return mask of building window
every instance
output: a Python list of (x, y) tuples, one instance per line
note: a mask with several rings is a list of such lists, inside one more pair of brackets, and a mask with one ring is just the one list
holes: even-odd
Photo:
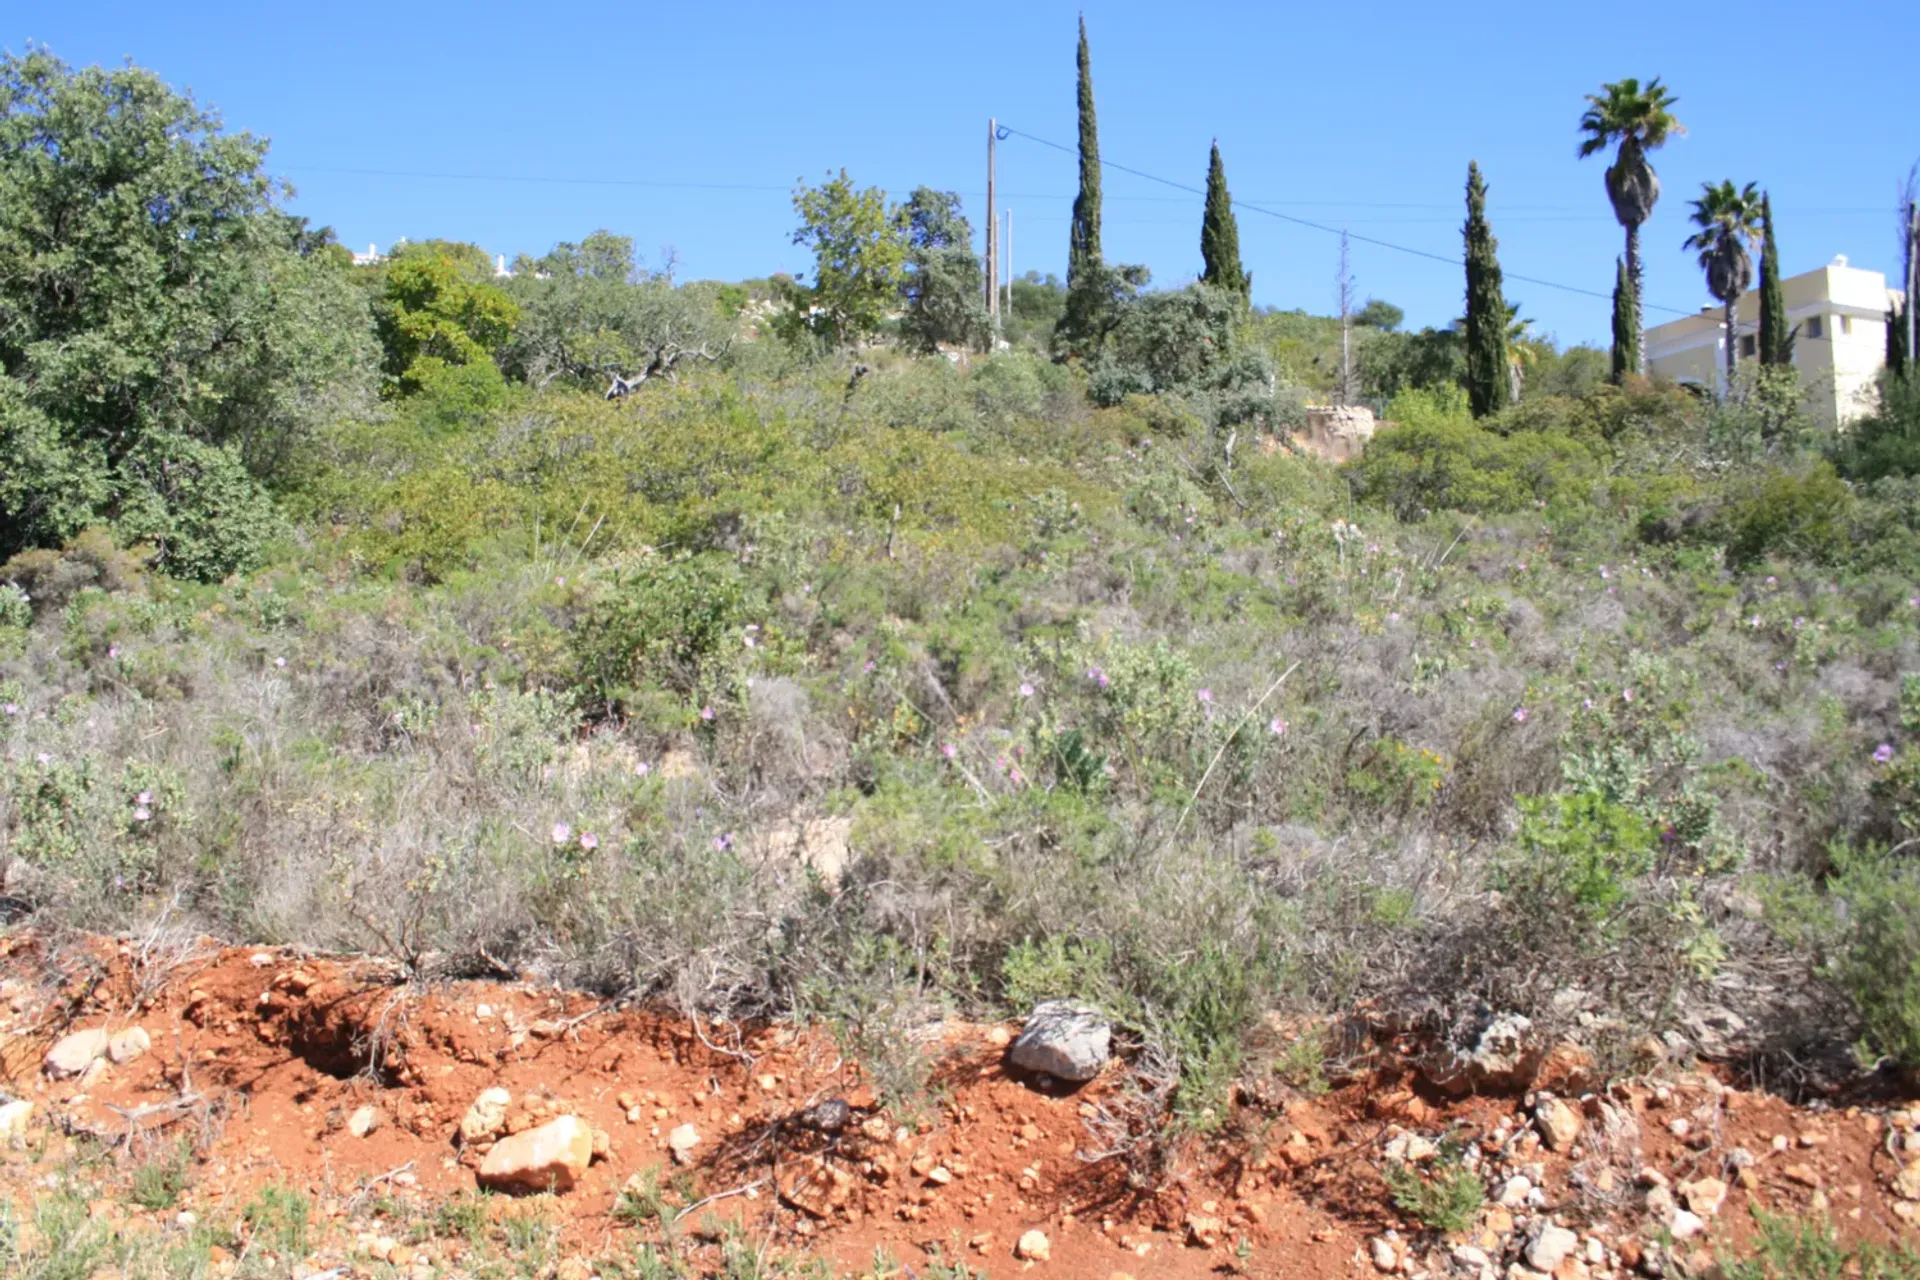
[(1740, 354), (1742, 358), (1753, 358), (1757, 352), (1757, 341), (1755, 335), (1747, 335), (1740, 338)]
[(1823, 337), (1822, 317), (1816, 315), (1808, 318), (1806, 322), (1806, 335), (1809, 339), (1818, 340)]
[(1851, 335), (1851, 317), (1847, 315), (1838, 316), (1839, 324), (1839, 333), (1842, 335)]

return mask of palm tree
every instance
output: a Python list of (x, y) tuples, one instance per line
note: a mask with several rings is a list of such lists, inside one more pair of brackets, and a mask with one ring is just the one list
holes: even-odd
[(1705, 271), (1710, 293), (1724, 304), (1727, 382), (1730, 389), (1736, 366), (1735, 313), (1739, 297), (1753, 284), (1752, 250), (1757, 249), (1765, 224), (1763, 199), (1753, 182), (1738, 190), (1729, 179), (1718, 185), (1704, 182), (1701, 196), (1691, 202), (1693, 224), (1699, 229), (1684, 242), (1684, 248), (1699, 250), (1698, 262)]
[[(1661, 191), (1658, 179), (1646, 156), (1663, 145), (1669, 137), (1686, 131), (1668, 109), (1677, 101), (1655, 77), (1643, 87), (1636, 78), (1602, 85), (1602, 95), (1585, 95), (1589, 106), (1578, 126), (1585, 135), (1578, 152), (1583, 159), (1618, 143), (1614, 163), (1606, 170), (1606, 189), (1618, 221), (1626, 230), (1626, 270), (1633, 286), (1636, 321), (1639, 314), (1639, 299), (1644, 296), (1638, 229), (1649, 218)], [(1642, 370), (1646, 361), (1643, 335), (1635, 352), (1635, 373)]]
[(1525, 367), (1537, 362), (1538, 354), (1530, 330), (1533, 319), (1519, 317), (1520, 303), (1506, 303), (1507, 345), (1509, 364), (1510, 402), (1517, 403), (1521, 400), (1525, 376)]

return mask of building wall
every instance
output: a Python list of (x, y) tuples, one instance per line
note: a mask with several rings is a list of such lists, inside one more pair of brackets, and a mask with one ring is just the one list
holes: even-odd
[[(1806, 388), (1810, 413), (1827, 425), (1844, 424), (1871, 410), (1875, 379), (1884, 362), (1886, 309), (1901, 294), (1888, 290), (1883, 273), (1852, 267), (1841, 257), (1830, 264), (1781, 281), (1790, 325), (1798, 326), (1793, 359)], [(1650, 375), (1724, 390), (1723, 309), (1719, 305), (1646, 331)], [(1755, 358), (1760, 294), (1755, 289), (1742, 296), (1736, 311), (1736, 342), (1741, 360)]]

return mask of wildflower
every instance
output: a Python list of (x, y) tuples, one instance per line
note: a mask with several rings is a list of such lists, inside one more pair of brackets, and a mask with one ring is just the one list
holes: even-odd
[(36, 755), (36, 762), (43, 767), (51, 765), (51, 757), (49, 753), (41, 752)]
[(1022, 698), (1030, 698), (1034, 696), (1035, 689), (1031, 683), (1022, 683), (1019, 687), (1019, 693)]
[(701, 720), (710, 722), (714, 720), (715, 716), (714, 709), (709, 705), (703, 707), (700, 712), (700, 716)]
[(1908, 605), (1913, 608), (1920, 608), (1920, 596), (1914, 596), (1909, 598)]
[(876, 669), (874, 661), (869, 660), (864, 664), (863, 671), (866, 674), (872, 674)]
[(1, 709), (7, 717), (13, 717), (19, 715), (19, 708), (17, 704), (8, 701)]
[(955, 759), (957, 755), (957, 747), (951, 742), (942, 744), (941, 751), (944, 757), (949, 760)]
[(282, 656), (277, 656), (274, 660), (274, 666), (277, 668), (284, 668), (286, 665), (286, 659)]
[(1796, 617), (1793, 622), (1793, 626), (1795, 630), (1803, 629), (1806, 624), (1805, 617)]
[(757, 646), (757, 633), (761, 630), (757, 624), (748, 624), (745, 628), (744, 642), (747, 647), (752, 648)]
[(152, 804), (153, 800), (151, 791), (141, 791), (136, 798), (136, 804), (142, 806), (148, 806)]
[(1399, 622), (1401, 616), (1398, 611), (1389, 612), (1388, 619), (1389, 623), (1395, 623)]
[(1512, 718), (1517, 723), (1524, 723), (1528, 717), (1528, 712), (1525, 707), (1521, 707), (1514, 710)]
[(598, 848), (599, 842), (597, 835), (591, 832), (582, 832), (578, 838), (578, 844), (584, 850), (591, 851)]
[(570, 839), (572, 834), (570, 826), (562, 821), (553, 825), (551, 833), (552, 842), (557, 846), (566, 844)]
[(1632, 688), (1625, 688), (1622, 693), (1623, 702), (1632, 703), (1634, 696)]
[(1523, 572), (1527, 570), (1528, 566), (1526, 562), (1520, 562), (1517, 566), (1518, 571)]
[(1270, 720), (1268, 728), (1270, 733), (1274, 736), (1284, 736), (1288, 730), (1287, 721), (1277, 716)]
[(1894, 751), (1890, 744), (1882, 743), (1873, 751), (1873, 758), (1876, 763), (1884, 764), (1889, 762), (1893, 757)]
[(1583, 709), (1591, 711), (1594, 706), (1594, 701), (1590, 698), (1583, 699)]
[(1204, 687), (1198, 691), (1197, 696), (1199, 701), (1204, 704), (1210, 704), (1213, 700), (1213, 695), (1210, 688)]
[(649, 762), (641, 761), (635, 767), (634, 772), (637, 777), (646, 778), (651, 772), (651, 766)]
[(716, 851), (724, 852), (731, 848), (733, 841), (733, 833), (726, 833), (715, 837), (713, 843)]
[(1599, 572), (1600, 577), (1604, 580), (1610, 579), (1611, 575), (1606, 566), (1601, 566)]
[(111, 659), (117, 659), (120, 655), (120, 649), (116, 646), (109, 647), (108, 656)]
[(1765, 580), (1765, 584), (1769, 587), (1773, 587), (1777, 586), (1777, 577), (1773, 575), (1769, 575)]
[(1761, 619), (1756, 615), (1749, 618), (1749, 626), (1753, 629), (1758, 629), (1761, 625)]
[(143, 806), (134, 808), (133, 815), (135, 821), (142, 823), (149, 821), (151, 817), (151, 812), (149, 808)]

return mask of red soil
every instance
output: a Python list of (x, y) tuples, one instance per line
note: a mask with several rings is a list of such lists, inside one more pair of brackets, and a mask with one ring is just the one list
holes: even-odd
[[(0, 939), (0, 1087), (34, 1101), (40, 1115), (137, 1152), (170, 1130), (206, 1139), (190, 1196), (193, 1203), (239, 1203), (259, 1185), (278, 1182), (308, 1192), (331, 1219), (349, 1221), (369, 1184), (404, 1197), (438, 1198), (473, 1189), (478, 1157), (458, 1147), (459, 1120), (483, 1088), (511, 1090), (514, 1129), (570, 1112), (607, 1134), (607, 1151), (577, 1188), (556, 1199), (570, 1249), (596, 1254), (629, 1233), (655, 1231), (613, 1217), (622, 1184), (642, 1170), (674, 1175), (667, 1134), (686, 1123), (701, 1134), (688, 1170), (714, 1215), (855, 1269), (882, 1247), (913, 1266), (933, 1247), (1000, 1275), (1025, 1267), (1070, 1280), (1237, 1272), (1310, 1278), (1374, 1273), (1366, 1245), (1391, 1227), (1421, 1248), (1480, 1242), (1500, 1261), (1501, 1212), (1489, 1207), (1476, 1228), (1442, 1243), (1396, 1211), (1379, 1175), (1384, 1142), (1404, 1130), (1481, 1145), (1515, 1163), (1544, 1165), (1545, 1209), (1620, 1246), (1641, 1226), (1636, 1173), (1648, 1166), (1675, 1180), (1721, 1173), (1733, 1186), (1713, 1229), (1725, 1241), (1748, 1229), (1748, 1205), (1804, 1209), (1824, 1203), (1844, 1231), (1883, 1238), (1905, 1230), (1908, 1207), (1890, 1192), (1902, 1132), (1872, 1110), (1812, 1112), (1693, 1073), (1659, 1088), (1645, 1080), (1614, 1086), (1615, 1142), (1589, 1137), (1569, 1158), (1544, 1151), (1511, 1097), (1440, 1101), (1407, 1088), (1395, 1067), (1320, 1098), (1276, 1096), (1239, 1106), (1225, 1137), (1189, 1147), (1182, 1164), (1151, 1193), (1133, 1188), (1120, 1161), (1087, 1161), (1086, 1115), (1120, 1088), (1117, 1069), (1079, 1092), (1039, 1091), (1001, 1066), (1010, 1027), (946, 1026), (936, 1042), (938, 1103), (912, 1129), (873, 1111), (871, 1089), (825, 1038), (769, 1027), (743, 1037), (651, 1012), (606, 1008), (581, 995), (492, 982), (405, 988), (384, 965), (247, 949), (212, 950), (145, 986), (128, 947), (101, 944), (89, 964), (58, 973), (36, 938)], [(148, 1031), (152, 1050), (85, 1083), (48, 1081), (40, 1067), (47, 1048), (71, 1029), (136, 1026)], [(839, 1135), (823, 1135), (807, 1122), (810, 1107), (843, 1098), (853, 1114)], [(1015, 1262), (1014, 1243), (1032, 1228), (1050, 1237), (1050, 1262)], [(370, 1135), (352, 1137), (348, 1117), (365, 1105), (381, 1115)], [(1757, 1157), (1745, 1178), (1723, 1172), (1734, 1147)], [(1590, 1136), (1600, 1129), (1601, 1097), (1586, 1100)], [(202, 1104), (176, 1110), (161, 1109), (186, 1094)], [(1684, 1140), (1667, 1126), (1685, 1117)]]

